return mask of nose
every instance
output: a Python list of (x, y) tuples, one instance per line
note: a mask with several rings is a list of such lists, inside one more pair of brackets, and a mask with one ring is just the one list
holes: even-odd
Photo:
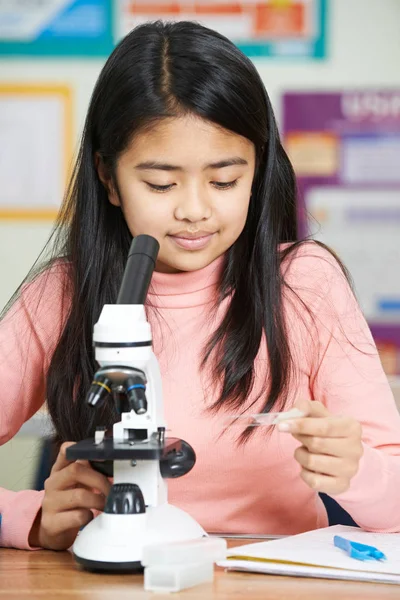
[(184, 191), (181, 199), (175, 209), (175, 213), (174, 215), (176, 219), (181, 221), (198, 222), (210, 218), (212, 212), (210, 203), (208, 202), (206, 193), (203, 191), (193, 187), (192, 189)]

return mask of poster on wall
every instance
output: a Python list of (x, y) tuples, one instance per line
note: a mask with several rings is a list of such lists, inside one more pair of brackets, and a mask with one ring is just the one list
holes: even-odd
[(306, 233), (326, 243), (336, 251), (343, 260), (353, 276), (356, 293), (380, 351), (387, 375), (400, 376), (400, 96), (400, 91), (359, 90), (340, 93), (288, 93), (284, 95), (284, 144), (297, 174), (300, 197), (309, 215), (309, 220), (300, 222), (301, 233)]
[(72, 125), (71, 90), (66, 86), (0, 85), (0, 220), (9, 219), (52, 220), (56, 217), (63, 197), (72, 159)]
[(117, 0), (116, 29), (118, 38), (125, 36), (133, 27), (149, 20), (161, 19), (172, 20), (194, 20), (220, 32), (238, 45), (242, 51), (252, 58), (261, 57), (310, 58), (320, 59), (325, 56), (325, 39), (327, 0), (175, 0)]
[(112, 0), (0, 0), (0, 56), (106, 56), (112, 51), (113, 45), (112, 14)]

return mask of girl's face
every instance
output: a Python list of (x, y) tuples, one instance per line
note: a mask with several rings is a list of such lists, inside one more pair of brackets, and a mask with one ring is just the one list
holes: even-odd
[(247, 216), (255, 167), (255, 147), (249, 140), (195, 116), (185, 116), (165, 119), (135, 136), (129, 147), (121, 156), (117, 164), (116, 176), (120, 197), (104, 175), (104, 169), (99, 164), (99, 175), (109, 191), (110, 203), (121, 207), (132, 235), (149, 234), (161, 243), (156, 270), (164, 272), (193, 271), (205, 267), (226, 251), (238, 238), (244, 227)]

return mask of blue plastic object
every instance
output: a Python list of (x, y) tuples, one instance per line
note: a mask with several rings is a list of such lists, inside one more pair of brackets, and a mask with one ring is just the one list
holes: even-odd
[(334, 536), (334, 545), (339, 548), (343, 550), (352, 558), (363, 561), (368, 560), (386, 560), (386, 556), (381, 551), (374, 547), (351, 541), (347, 539), (340, 536)]

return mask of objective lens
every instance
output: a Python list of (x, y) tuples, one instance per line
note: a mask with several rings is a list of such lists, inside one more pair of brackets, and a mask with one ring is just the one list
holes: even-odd
[(92, 383), (87, 396), (87, 404), (93, 407), (101, 407), (104, 403), (107, 397), (111, 392), (111, 382), (105, 377), (97, 377)]

